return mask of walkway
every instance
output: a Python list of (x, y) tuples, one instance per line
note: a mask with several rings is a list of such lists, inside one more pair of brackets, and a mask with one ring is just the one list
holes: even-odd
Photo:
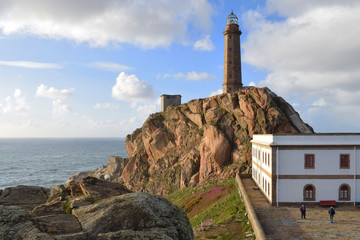
[(307, 214), (306, 219), (301, 219), (300, 215), (299, 207), (280, 207), (272, 206), (266, 202), (265, 198), (259, 190), (254, 190), (256, 187), (251, 178), (243, 178), (242, 180), (247, 192), (266, 235), (267, 239), (275, 240), (292, 239), (296, 240), (299, 239), (303, 240), (312, 239), (360, 239), (360, 209), (352, 207), (337, 207), (333, 225), (329, 221), (329, 216), (327, 212), (328, 208), (322, 207), (307, 207)]

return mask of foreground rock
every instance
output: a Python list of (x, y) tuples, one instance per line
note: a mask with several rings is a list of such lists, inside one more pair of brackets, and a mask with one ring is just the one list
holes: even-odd
[(165, 195), (179, 188), (192, 187), (204, 184), (210, 180), (223, 180), (234, 176), (236, 172), (245, 173), (250, 173), (251, 167), (251, 139), (254, 134), (277, 133), (313, 133), (313, 129), (302, 121), (297, 112), (283, 99), (272, 92), (267, 88), (245, 88), (237, 92), (219, 95), (205, 99), (193, 100), (187, 103), (174, 107), (169, 107), (166, 111), (150, 115), (141, 128), (126, 137), (126, 147), (129, 158), (109, 157), (108, 164), (93, 172), (80, 173), (80, 176), (90, 175), (99, 178), (121, 183), (135, 191), (142, 191)]
[[(17, 196), (23, 195), (22, 199), (15, 196), (13, 191), (12, 202), (8, 201), (13, 188), (4, 190), (0, 196), (3, 200), (0, 206), (0, 239), (58, 239), (62, 240), (113, 239), (146, 239), (193, 239), (193, 232), (185, 213), (162, 197), (143, 193), (134, 193), (120, 184), (97, 179), (90, 176), (79, 181), (70, 181), (63, 185), (51, 187), (50, 194), (46, 201), (39, 201), (37, 193), (26, 197), (25, 193), (34, 192), (34, 187), (24, 186), (16, 188)], [(33, 210), (28, 207), (34, 205)]]
[(110, 198), (95, 204), (75, 209), (73, 214), (77, 217), (81, 224), (84, 231), (94, 233), (103, 237), (100, 239), (107, 239), (106, 236), (110, 239), (118, 238), (116, 239), (193, 239), (192, 231), (187, 218), (185, 212), (180, 209), (162, 197), (151, 195), (147, 193), (132, 193)]
[(0, 197), (0, 205), (9, 206), (9, 205), (16, 206), (22, 206), (20, 207), (30, 210), (28, 209), (33, 209), (35, 206), (43, 203), (46, 202), (49, 195), (49, 189), (41, 187), (35, 186), (25, 186), (19, 185), (19, 186), (7, 188), (2, 191)]
[(22, 208), (18, 206), (6, 206), (0, 205), (0, 239), (6, 240), (21, 239), (42, 239), (40, 240), (54, 239), (47, 234), (40, 231), (35, 225), (32, 221), (27, 211)]

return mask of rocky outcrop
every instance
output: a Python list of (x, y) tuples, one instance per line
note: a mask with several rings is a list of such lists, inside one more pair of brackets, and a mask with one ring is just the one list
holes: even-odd
[(0, 205), (0, 239), (6, 240), (21, 239), (25, 239), (27, 240), (34, 239), (48, 240), (55, 239), (51, 237), (46, 233), (41, 232), (32, 221), (27, 211), (19, 206), (8, 206)]
[[(34, 187), (20, 186), (16, 191), (23, 199), (12, 197), (13, 203), (6, 202), (6, 205), (0, 205), (0, 239), (49, 239), (74, 240), (101, 239), (105, 240), (112, 239), (180, 239), (193, 239), (193, 233), (186, 213), (162, 197), (151, 195), (147, 193), (135, 193), (120, 184), (102, 180), (90, 176), (79, 181), (70, 181), (65, 184), (51, 187), (50, 194), (45, 201), (39, 202), (36, 193), (26, 197), (25, 193), (34, 192)], [(11, 190), (5, 189), (0, 196), (1, 200), (7, 198), (3, 194)], [(36, 205), (33, 209), (29, 209), (29, 203)]]
[(119, 196), (113, 197), (97, 203), (83, 207), (74, 210), (74, 214), (81, 223), (83, 229), (87, 232), (91, 232), (102, 236), (106, 236), (110, 239), (114, 239), (115, 236), (122, 237), (117, 239), (160, 239), (161, 235), (165, 239), (193, 239), (192, 231), (185, 213), (165, 199), (159, 196), (151, 195), (147, 193), (131, 193)]
[(152, 114), (144, 123), (142, 127), (126, 137), (126, 147), (128, 154), (128, 158), (117, 158), (116, 162), (113, 157), (109, 158), (109, 164), (90, 174), (99, 178), (121, 183), (133, 190), (161, 194), (167, 194), (178, 188), (192, 187), (203, 184), (210, 180), (220, 180), (232, 177), (238, 172), (243, 173), (249, 173), (251, 169), (250, 163), (251, 159), (251, 139), (254, 134), (279, 133), (313, 133), (313, 129), (302, 121), (297, 112), (282, 98), (278, 96), (267, 88), (245, 88), (237, 92), (224, 94), (204, 99), (193, 100), (189, 102), (175, 107), (171, 106), (164, 112)]
[(0, 205), (9, 206), (9, 205), (16, 206), (20, 206), (23, 208), (28, 209), (32, 209), (37, 205), (44, 203), (47, 199), (49, 195), (49, 189), (37, 186), (27, 186), (19, 185), (19, 186), (7, 188), (2, 191), (0, 197)]

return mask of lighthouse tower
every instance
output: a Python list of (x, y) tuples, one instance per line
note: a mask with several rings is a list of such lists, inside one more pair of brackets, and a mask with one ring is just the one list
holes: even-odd
[(241, 61), (240, 50), (240, 36), (242, 32), (240, 31), (238, 23), (238, 19), (236, 15), (232, 11), (229, 16), (228, 14), (226, 27), (223, 33), (225, 37), (224, 62), (224, 72), (223, 89), (223, 93), (227, 93), (237, 91), (241, 89), (242, 87)]

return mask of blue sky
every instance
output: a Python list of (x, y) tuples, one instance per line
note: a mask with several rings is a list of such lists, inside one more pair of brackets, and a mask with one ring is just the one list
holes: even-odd
[(140, 127), (149, 114), (160, 110), (159, 97), (163, 94), (181, 94), (183, 102), (221, 93), (223, 77), (224, 31), (227, 15), (233, 10), (238, 17), (241, 30), (242, 72), (244, 85), (266, 86), (292, 104), (305, 122), (313, 126), (316, 132), (360, 132), (360, 67), (360, 2), (353, 0), (342, 1), (278, 0), (259, 1), (255, 0), (197, 0), (149, 1), (135, 0), (79, 0), (75, 1), (35, 0), (1, 0), (0, 8), (0, 137), (123, 137)]

